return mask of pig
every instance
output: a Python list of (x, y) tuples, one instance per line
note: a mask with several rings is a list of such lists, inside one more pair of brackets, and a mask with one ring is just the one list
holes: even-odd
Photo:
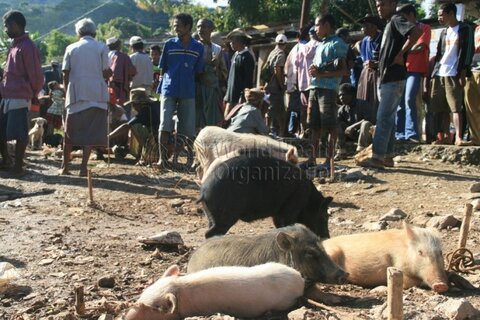
[(209, 228), (205, 234), (206, 238), (224, 234), (239, 220), (249, 222), (271, 216), (277, 228), (287, 226), (298, 222), (303, 224), (322, 238), (329, 238), (328, 221), (328, 205), (332, 202), (332, 197), (324, 197), (315, 187), (312, 181), (308, 179), (305, 172), (291, 163), (271, 157), (235, 157), (225, 161), (208, 175), (201, 186), (200, 193), (197, 203), (202, 203), (204, 211), (209, 221)]
[(168, 268), (162, 277), (143, 292), (134, 307), (130, 309), (126, 316), (126, 320), (171, 320), (194, 316), (206, 316), (218, 313), (227, 314), (236, 317), (249, 318), (258, 317), (269, 311), (285, 311), (296, 305), (298, 300), (304, 293), (304, 281), (299, 272), (287, 266), (277, 263), (267, 263), (252, 267), (233, 266), (212, 268), (183, 276), (179, 276), (179, 268), (175, 265)]
[(272, 261), (284, 264), (292, 267), (299, 271), (306, 280), (307, 285), (317, 282), (340, 284), (345, 282), (348, 275), (336, 264), (329, 258), (323, 248), (319, 237), (301, 223), (273, 230), (262, 234), (250, 236), (238, 235), (228, 235), (221, 237), (215, 237), (207, 240), (191, 255), (187, 268), (188, 273), (219, 266), (252, 266)]
[(403, 272), (403, 285), (405, 289), (415, 286), (426, 285), (439, 294), (445, 292), (449, 289), (444, 264), (440, 240), (434, 230), (412, 227), (404, 222), (404, 229), (347, 235), (336, 237), (323, 241), (323, 245), (328, 255), (349, 274), (347, 281), (353, 284), (369, 287), (387, 285), (387, 267), (395, 267)]
[(200, 131), (194, 142), (194, 149), (196, 157), (197, 173), (198, 180), (202, 180), (204, 174), (215, 159), (239, 149), (252, 148), (266, 150), (270, 153), (272, 157), (285, 160), (295, 164), (298, 162), (298, 153), (296, 147), (280, 141), (275, 140), (267, 136), (231, 132), (222, 128), (214, 126), (207, 126)]

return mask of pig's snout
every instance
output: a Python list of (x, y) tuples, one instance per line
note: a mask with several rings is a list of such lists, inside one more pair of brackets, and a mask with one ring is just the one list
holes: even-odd
[(431, 287), (433, 291), (439, 293), (443, 293), (448, 291), (449, 287), (446, 283), (442, 282), (434, 282)]
[(346, 272), (342, 270), (340, 270), (335, 274), (334, 281), (337, 284), (344, 284), (346, 283), (349, 276), (349, 273)]

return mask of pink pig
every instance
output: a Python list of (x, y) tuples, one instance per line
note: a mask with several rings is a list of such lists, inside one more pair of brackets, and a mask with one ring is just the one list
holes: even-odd
[(448, 291), (449, 287), (442, 254), (441, 243), (434, 230), (412, 227), (404, 222), (404, 229), (347, 235), (331, 238), (323, 241), (322, 243), (328, 255), (342, 268), (349, 274), (347, 281), (353, 284), (370, 287), (387, 284), (387, 276), (386, 272), (388, 267), (395, 267), (403, 271), (403, 284), (405, 289), (415, 286), (426, 285), (436, 292), (441, 293)]
[(194, 316), (211, 315), (217, 313), (222, 313), (237, 317), (258, 317), (269, 311), (284, 311), (294, 306), (298, 298), (302, 296), (304, 291), (304, 281), (299, 272), (287, 266), (276, 263), (268, 263), (252, 267), (218, 267), (204, 270), (183, 276), (179, 276), (179, 268), (175, 265), (169, 267), (161, 278), (143, 292), (134, 307), (130, 309), (126, 316), (126, 320), (171, 320)]

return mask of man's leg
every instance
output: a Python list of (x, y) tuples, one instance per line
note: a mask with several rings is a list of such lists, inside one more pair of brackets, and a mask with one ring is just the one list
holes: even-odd
[(364, 120), (361, 125), (360, 128), (358, 137), (358, 141), (357, 150), (355, 151), (360, 151), (368, 147), (372, 142), (372, 136), (370, 132), (372, 125), (369, 121)]
[(406, 111), (406, 98), (405, 94), (404, 94), (400, 103), (398, 107), (397, 108), (395, 122), (396, 122), (395, 127), (395, 139), (401, 141), (402, 141), (406, 140), (405, 133)]
[(463, 119), (462, 114), (461, 112), (456, 112), (452, 113), (452, 120), (455, 130), (455, 145), (462, 145), (462, 123)]
[(419, 138), (417, 119), (417, 107), (416, 102), (417, 98), (417, 94), (419, 90), (421, 77), (419, 73), (409, 73), (406, 81), (405, 88), (405, 132), (405, 140), (413, 139), (418, 141), (420, 137)]
[(24, 141), (20, 140), (16, 140), (15, 151), (15, 159), (14, 166), (12, 170), (14, 174), (19, 174), (23, 172), (24, 158), (27, 145), (27, 140)]
[(160, 116), (159, 137), (159, 159), (156, 165), (160, 168), (169, 168), (168, 159), (168, 141), (170, 133), (173, 129), (173, 114), (176, 107), (176, 99), (171, 97), (161, 96), (160, 102), (161, 102)]
[(82, 157), (82, 161), (80, 167), (79, 176), (83, 177), (87, 176), (88, 169), (87, 168), (88, 163), (92, 148), (91, 146), (84, 146), (83, 149)]
[(68, 167), (70, 161), (70, 157), (72, 149), (72, 145), (65, 143), (64, 142), (63, 151), (63, 160), (61, 169), (61, 173), (62, 175), (66, 175), (70, 174)]

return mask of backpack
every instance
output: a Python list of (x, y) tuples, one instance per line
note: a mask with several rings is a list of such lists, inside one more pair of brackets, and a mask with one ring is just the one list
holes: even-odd
[(263, 86), (267, 83), (269, 83), (271, 80), (274, 74), (273, 69), (269, 60), (267, 60), (263, 65), (260, 72), (260, 85)]

